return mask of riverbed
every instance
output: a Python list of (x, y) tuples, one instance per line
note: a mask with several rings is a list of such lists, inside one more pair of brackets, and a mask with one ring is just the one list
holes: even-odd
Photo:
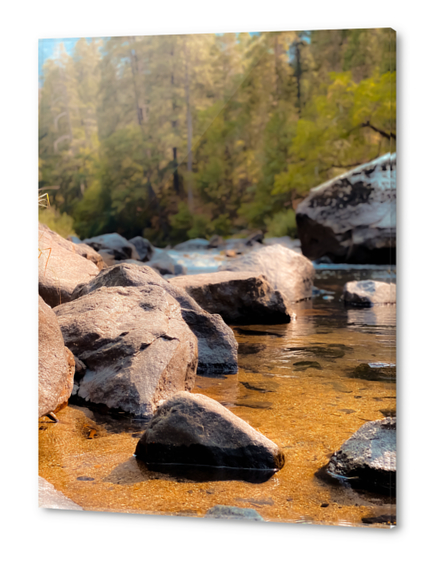
[(389, 527), (396, 519), (396, 498), (355, 490), (348, 481), (325, 480), (320, 476), (332, 453), (367, 421), (380, 419), (396, 413), (396, 306), (376, 306), (370, 309), (346, 308), (341, 299), (343, 284), (350, 280), (372, 279), (395, 282), (395, 272), (384, 266), (341, 266), (321, 265), (316, 267), (314, 298), (292, 306), (293, 318), (288, 325), (270, 325), (232, 326), (239, 345), (239, 373), (217, 377), (197, 376), (193, 392), (204, 394), (217, 400), (281, 447), (285, 455), (285, 467), (265, 481), (234, 480), (228, 475), (194, 472), (170, 474), (151, 471), (134, 457), (135, 446), (145, 429), (144, 423), (127, 417), (111, 416), (71, 404), (58, 413), (59, 423), (39, 422), (39, 474), (85, 510), (203, 517), (212, 506), (224, 505), (255, 509), (266, 521), (372, 527)]

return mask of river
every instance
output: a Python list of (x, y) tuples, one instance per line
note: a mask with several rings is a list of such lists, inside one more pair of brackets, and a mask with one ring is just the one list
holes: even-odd
[[(237, 374), (214, 377), (197, 376), (193, 392), (204, 394), (217, 400), (281, 447), (286, 459), (284, 468), (263, 483), (224, 479), (217, 475), (191, 473), (171, 475), (150, 471), (134, 457), (135, 447), (145, 428), (143, 423), (126, 417), (110, 416), (71, 404), (57, 414), (61, 423), (39, 422), (39, 474), (67, 496), (86, 510), (192, 516), (202, 517), (214, 505), (227, 505), (255, 509), (266, 521), (376, 527), (388, 527), (388, 521), (395, 521), (396, 507), (395, 498), (354, 490), (348, 482), (323, 480), (319, 475), (332, 453), (365, 422), (396, 414), (396, 306), (379, 306), (369, 309), (347, 309), (341, 299), (343, 284), (350, 280), (372, 279), (395, 282), (395, 273), (385, 266), (342, 266), (320, 265), (316, 267), (315, 296), (310, 300), (292, 306), (294, 318), (288, 325), (232, 326), (239, 345), (239, 370)], [(193, 272), (211, 271), (221, 263), (215, 251), (216, 259), (205, 256)]]

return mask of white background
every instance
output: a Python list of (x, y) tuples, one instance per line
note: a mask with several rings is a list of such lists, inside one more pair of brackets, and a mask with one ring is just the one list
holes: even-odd
[[(430, 505), (430, 409), (431, 387), (429, 278), (431, 217), (431, 63), (430, 18), (425, 1), (341, 0), (291, 2), (218, 0), (149, 2), (82, 0), (68, 2), (38, 0), (4, 4), (1, 19), (1, 68), (2, 72), (0, 136), (2, 213), (1, 336), (1, 501), (2, 515), (0, 551), (5, 554), (4, 560), (125, 560), (133, 556), (140, 560), (248, 560), (277, 559), (302, 561), (338, 559), (351, 560), (429, 560), (430, 550), (428, 510)], [(398, 447), (398, 528), (385, 530), (278, 524), (260, 524), (179, 518), (52, 511), (37, 509), (37, 303), (36, 294), (37, 272), (37, 42), (38, 38), (173, 33), (343, 28), (349, 27), (393, 27), (398, 33)]]

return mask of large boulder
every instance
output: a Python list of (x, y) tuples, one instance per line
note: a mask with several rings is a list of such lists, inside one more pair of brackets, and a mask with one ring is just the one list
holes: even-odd
[(263, 324), (267, 323), (271, 324), (286, 323), (290, 322), (289, 303), (285, 296), (272, 288), (264, 276), (246, 272), (222, 271), (218, 272), (176, 277), (170, 280), (171, 284), (186, 291), (202, 308), (213, 314), (220, 314), (225, 321), (232, 323)]
[(377, 304), (396, 304), (396, 285), (392, 283), (388, 283), (371, 280), (365, 280), (363, 281), (353, 281), (345, 284), (343, 292), (343, 298), (346, 303), (357, 306), (370, 307)]
[(238, 369), (237, 358), (237, 342), (232, 331), (217, 314), (210, 314), (204, 310), (183, 290), (173, 285), (162, 277), (151, 268), (145, 265), (121, 264), (103, 270), (96, 278), (89, 283), (78, 287), (74, 293), (73, 298), (78, 298), (88, 294), (102, 287), (133, 287), (146, 289), (156, 287), (164, 290), (180, 304), (182, 317), (198, 339), (198, 374), (225, 374), (236, 373)]
[(161, 405), (137, 445), (135, 455), (147, 464), (174, 464), (237, 468), (241, 469), (278, 470), (284, 466), (284, 455), (279, 447), (215, 400), (203, 395), (179, 392)]
[(39, 297), (39, 304), (38, 317), (39, 327), (38, 350), (38, 363), (39, 379), (38, 383), (39, 399), (38, 416), (40, 417), (55, 411), (69, 399), (73, 386), (73, 378), (75, 370), (75, 364), (72, 353), (65, 346), (61, 330), (55, 312)]
[(154, 253), (154, 249), (152, 245), (149, 240), (140, 236), (137, 236), (129, 240), (130, 243), (134, 245), (139, 255), (139, 259), (144, 262), (151, 260)]
[(327, 470), (330, 474), (347, 478), (355, 486), (367, 489), (394, 492), (396, 487), (396, 418), (387, 417), (381, 420), (367, 422), (334, 453), (329, 462)]
[(84, 247), (85, 257), (79, 253), (80, 246), (64, 239), (44, 225), (39, 223), (39, 257), (38, 261), (39, 275), (39, 293), (43, 300), (52, 307), (70, 300), (73, 291), (78, 284), (87, 282), (98, 274), (100, 270), (99, 265), (96, 265), (97, 258), (91, 259), (93, 250), (88, 247), (88, 254)]
[(87, 367), (83, 378), (78, 382), (79, 387), (76, 397), (95, 404), (102, 404), (111, 409), (130, 413), (138, 417), (146, 417), (152, 414), (158, 402), (180, 390), (191, 390), (194, 385), (197, 363), (197, 340), (182, 318), (179, 304), (159, 286), (139, 287), (102, 287), (69, 303), (56, 307), (55, 311), (67, 346)]
[(303, 254), (314, 261), (326, 255), (335, 263), (394, 263), (396, 246), (396, 154), (388, 154), (360, 166), (311, 190), (309, 196), (298, 205), (296, 213), (297, 226)]
[(96, 250), (96, 251), (103, 250), (107, 251), (112, 254), (116, 260), (127, 259), (133, 259), (140, 260), (138, 252), (134, 245), (128, 241), (118, 233), (110, 233), (86, 239), (82, 241)]
[(272, 287), (285, 295), (289, 302), (297, 302), (311, 297), (315, 271), (311, 262), (303, 256), (289, 249), (276, 244), (271, 246), (262, 246), (246, 254), (233, 259), (228, 262), (219, 268), (220, 271), (245, 271), (252, 272), (259, 275), (264, 275)]

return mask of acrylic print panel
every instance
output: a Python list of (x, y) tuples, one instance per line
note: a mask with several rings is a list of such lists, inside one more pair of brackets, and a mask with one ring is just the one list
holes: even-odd
[(39, 505), (52, 508), (368, 527), (390, 527), (396, 523), (396, 271), (395, 32), (389, 28), (40, 40), (39, 125)]

